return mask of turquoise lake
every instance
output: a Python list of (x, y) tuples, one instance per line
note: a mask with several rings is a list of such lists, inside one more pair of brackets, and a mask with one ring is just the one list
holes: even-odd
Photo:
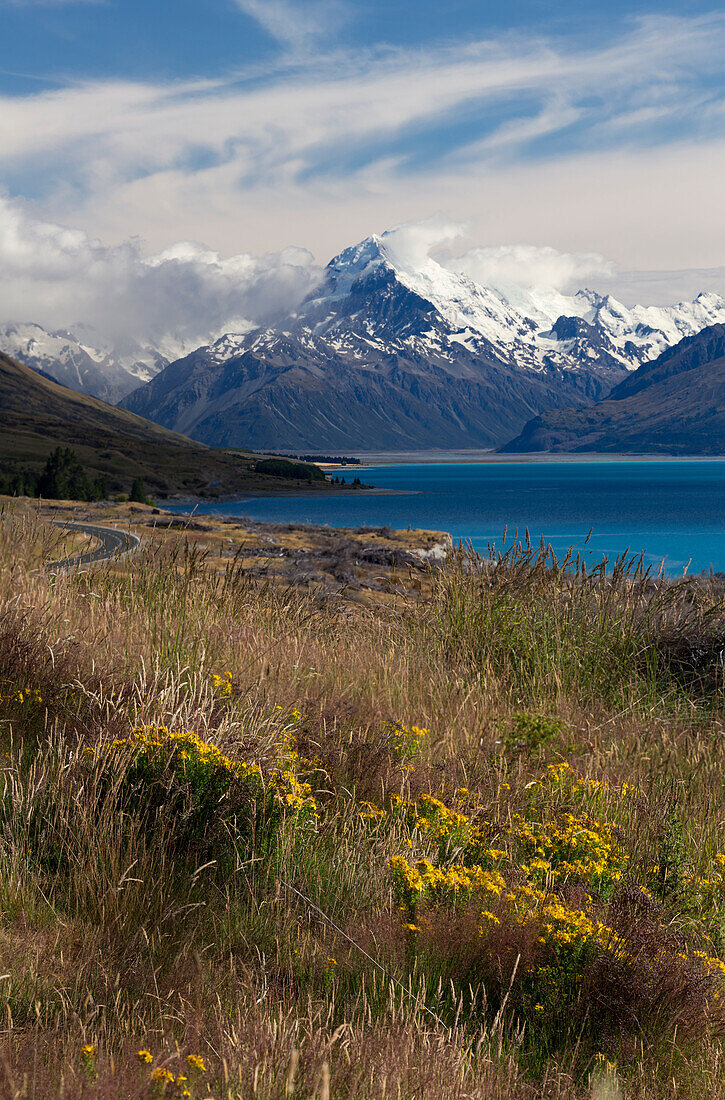
[[(240, 515), (264, 521), (327, 524), (338, 527), (383, 526), (424, 528), (449, 532), (455, 541), (469, 541), (483, 554), (491, 542), (500, 546), (505, 527), (509, 537), (528, 528), (533, 541), (543, 538), (560, 554), (570, 546), (581, 548), (590, 529), (594, 529), (585, 552), (591, 565), (626, 551), (644, 554), (646, 563), (656, 567), (663, 561), (669, 575), (710, 570), (725, 571), (725, 461), (680, 459), (667, 461), (640, 461), (432, 462), (366, 466), (358, 472), (364, 482), (386, 491), (373, 494), (273, 496), (199, 505), (197, 513)], [(343, 472), (350, 481), (357, 471), (351, 467)]]

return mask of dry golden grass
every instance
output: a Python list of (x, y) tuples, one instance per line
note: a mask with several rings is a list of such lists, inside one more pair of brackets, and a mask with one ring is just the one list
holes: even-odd
[[(705, 944), (712, 957), (722, 952), (719, 910), (704, 923), (685, 894), (665, 891), (644, 914), (632, 916), (621, 893), (592, 900), (606, 919), (627, 930), (630, 957), (621, 980), (593, 957), (583, 966), (576, 1030), (538, 1035), (527, 1015), (518, 961), (538, 951), (503, 919), (498, 938), (471, 934), (471, 912), (431, 911), (430, 937), (413, 950), (403, 930), (386, 862), (402, 850), (432, 857), (430, 844), (404, 822), (373, 829), (360, 817), (360, 802), (433, 795), (450, 801), (459, 786), (474, 792), (501, 828), (531, 811), (531, 786), (550, 765), (566, 761), (577, 774), (603, 783), (597, 813), (614, 824), (628, 851), (627, 883), (638, 889), (658, 860), (686, 882), (707, 874), (725, 845), (723, 798), (722, 595), (713, 582), (662, 588), (631, 571), (610, 584), (520, 554), (487, 570), (463, 554), (426, 580), (427, 595), (366, 608), (338, 595), (251, 578), (238, 559), (223, 562), (178, 531), (154, 538), (123, 562), (49, 580), (37, 572), (38, 561), (58, 555), (58, 533), (34, 515), (5, 515), (0, 525), (0, 708), (4, 785), (0, 823), (0, 1096), (10, 1098), (192, 1096), (230, 1099), (299, 1097), (507, 1100), (725, 1096), (720, 999), (711, 983), (652, 955)], [(321, 814), (315, 831), (299, 830), (291, 820), (276, 832), (236, 841), (233, 870), (179, 845), (179, 815), (147, 817), (141, 803), (122, 801), (129, 759), (110, 778), (101, 747), (141, 725), (192, 731), (233, 758), (272, 767), (279, 744), (294, 738)], [(391, 749), (390, 723), (429, 728), (419, 754), (403, 762)], [(154, 1085), (136, 1052), (145, 1049), (182, 1084)], [(544, 716), (544, 738), (531, 737), (521, 715)], [(202, 1056), (207, 1071), (194, 1075), (185, 1062), (189, 1054)], [(385, 971), (350, 944), (350, 935)], [(333, 928), (295, 890), (335, 922)], [(613, 1005), (627, 1025), (616, 1030)]]

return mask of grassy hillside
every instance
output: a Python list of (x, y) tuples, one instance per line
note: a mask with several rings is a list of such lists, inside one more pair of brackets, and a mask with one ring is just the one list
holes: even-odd
[(430, 578), (429, 595), (375, 609), (250, 577), (232, 557), (223, 567), (176, 531), (118, 565), (48, 582), (31, 568), (51, 537), (40, 520), (5, 514), (0, 522), (0, 732), (3, 754), (0, 971), (6, 1009), (0, 1043), (1, 1097), (166, 1097), (447, 1100), (725, 1097), (725, 963), (723, 603), (717, 580), (658, 586), (636, 568), (621, 567), (608, 580), (520, 547), (490, 568), (459, 554)]
[(6, 472), (27, 467), (39, 472), (50, 452), (58, 445), (73, 447), (89, 476), (107, 475), (112, 489), (127, 491), (135, 477), (140, 477), (152, 494), (163, 495), (175, 491), (194, 493), (205, 491), (228, 493), (296, 488), (303, 484), (255, 473), (253, 468), (258, 456), (238, 452), (233, 455), (207, 447), (92, 397), (72, 391), (0, 353), (0, 470)]

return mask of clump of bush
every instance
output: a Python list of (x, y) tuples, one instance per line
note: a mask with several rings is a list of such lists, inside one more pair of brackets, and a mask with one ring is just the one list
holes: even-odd
[(176, 850), (199, 861), (209, 858), (227, 868), (239, 852), (254, 845), (257, 851), (268, 846), (283, 821), (297, 829), (313, 829), (319, 813), (309, 784), (299, 779), (284, 757), (265, 774), (259, 764), (227, 757), (214, 745), (202, 740), (192, 731), (175, 731), (159, 725), (136, 726), (129, 736), (85, 751), (88, 764), (101, 770), (115, 790), (122, 810), (134, 813), (151, 835), (157, 830), (171, 837)]
[[(694, 1038), (704, 1019), (712, 1027), (724, 1029), (725, 962), (713, 955), (706, 914), (676, 931), (659, 902), (631, 870), (627, 840), (616, 826), (599, 818), (598, 807), (616, 807), (634, 794), (626, 784), (617, 790), (601, 782), (581, 779), (568, 764), (550, 765), (539, 780), (526, 785), (529, 812), (498, 815), (494, 806), (483, 807), (465, 788), (457, 791), (452, 805), (426, 794), (411, 804), (394, 795), (387, 809), (364, 805), (360, 814), (369, 829), (400, 829), (401, 819), (411, 831), (410, 846), (420, 857), (391, 856), (388, 866), (409, 968), (435, 974), (452, 992), (452, 1012), (463, 1002), (489, 1020), (507, 1009), (514, 1024), (524, 1025), (526, 1055), (536, 1063), (574, 1043), (592, 1056), (603, 1049), (614, 1059), (624, 1056), (638, 1020), (647, 1020), (649, 1042), (656, 1043), (676, 1030), (683, 1041)], [(720, 888), (725, 854), (717, 855), (717, 867), (706, 881), (680, 876), (683, 893), (702, 894), (709, 888), (708, 905), (725, 907), (725, 888)]]
[(313, 464), (287, 460), (282, 458), (271, 458), (257, 461), (254, 467), (255, 472), (279, 478), (312, 482), (325, 482), (325, 474), (320, 468)]
[(85, 501), (95, 501), (108, 499), (109, 491), (107, 479), (103, 476), (91, 478), (83, 467), (76, 453), (71, 448), (58, 446), (48, 457), (44, 468), (40, 474), (27, 470), (5, 473), (0, 472), (0, 492), (13, 496), (24, 496)]

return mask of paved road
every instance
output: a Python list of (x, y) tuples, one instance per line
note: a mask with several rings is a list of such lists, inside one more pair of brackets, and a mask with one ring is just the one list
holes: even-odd
[(99, 562), (120, 556), (137, 548), (140, 544), (140, 537), (125, 531), (120, 531), (111, 527), (67, 521), (55, 521), (55, 525), (64, 529), (80, 531), (99, 541), (99, 546), (76, 556), (48, 563), (44, 567), (46, 572), (58, 572)]

